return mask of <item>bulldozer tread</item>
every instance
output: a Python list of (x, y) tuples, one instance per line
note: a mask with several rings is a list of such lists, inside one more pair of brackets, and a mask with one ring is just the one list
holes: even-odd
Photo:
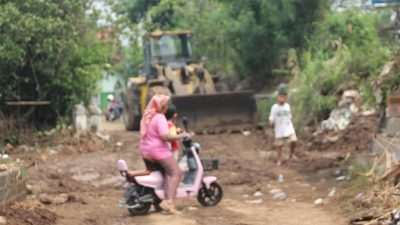
[(125, 97), (126, 101), (125, 104), (125, 108), (123, 112), (123, 119), (125, 126), (128, 131), (135, 131), (140, 130), (140, 125), (141, 115), (134, 115), (138, 113), (134, 112), (136, 111), (135, 107), (137, 107), (134, 103), (136, 99), (135, 98), (135, 94), (134, 90), (128, 90)]

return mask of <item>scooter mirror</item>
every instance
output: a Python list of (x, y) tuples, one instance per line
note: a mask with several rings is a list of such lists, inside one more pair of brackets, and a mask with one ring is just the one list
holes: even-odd
[(185, 117), (183, 117), (182, 122), (186, 131), (188, 131), (188, 123), (189, 123), (187, 118)]

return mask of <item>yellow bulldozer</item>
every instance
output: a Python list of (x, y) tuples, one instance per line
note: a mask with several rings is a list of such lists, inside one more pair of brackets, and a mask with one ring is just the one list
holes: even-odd
[(253, 91), (238, 91), (232, 92), (218, 90), (216, 83), (220, 80), (215, 76), (211, 76), (204, 66), (203, 62), (197, 63), (193, 60), (190, 39), (192, 35), (192, 31), (154, 32), (149, 34), (144, 42), (144, 63), (139, 66), (139, 72), (138, 76), (130, 78), (128, 82), (128, 89), (125, 96), (124, 103), (123, 120), (127, 130), (139, 130), (141, 117), (150, 98), (154, 95), (160, 93), (171, 96), (172, 102), (177, 108), (179, 117), (187, 117), (191, 123), (191, 129), (197, 131), (201, 130), (211, 131), (215, 131), (239, 129), (245, 129), (255, 125), (257, 122), (257, 109)]

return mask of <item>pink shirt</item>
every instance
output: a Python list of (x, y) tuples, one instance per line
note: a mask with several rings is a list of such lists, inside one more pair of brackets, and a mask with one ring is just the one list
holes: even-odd
[(161, 160), (172, 156), (168, 143), (163, 141), (161, 136), (166, 135), (170, 133), (167, 120), (163, 114), (158, 114), (154, 116), (149, 125), (146, 135), (141, 139), (140, 144), (140, 151), (142, 156), (150, 158), (154, 160)]

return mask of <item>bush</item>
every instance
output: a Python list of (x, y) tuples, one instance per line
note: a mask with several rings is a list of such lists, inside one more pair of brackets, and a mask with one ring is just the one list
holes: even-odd
[[(327, 115), (336, 106), (336, 98), (342, 88), (349, 88), (359, 87), (362, 92), (364, 97), (368, 97), (366, 102), (373, 102), (372, 99), (370, 79), (378, 75), (384, 63), (388, 58), (388, 50), (378, 36), (378, 32), (375, 26), (375, 19), (374, 15), (361, 13), (356, 11), (351, 11), (347, 12), (334, 12), (326, 17), (324, 20), (316, 24), (317, 29), (316, 36), (310, 37), (308, 44), (309, 48), (303, 55), (299, 63), (300, 70), (299, 73), (294, 75), (294, 78), (290, 84), (291, 100), (293, 103), (294, 119), (297, 126), (301, 126), (311, 122), (326, 119)], [(355, 84), (353, 87), (349, 84)]]

